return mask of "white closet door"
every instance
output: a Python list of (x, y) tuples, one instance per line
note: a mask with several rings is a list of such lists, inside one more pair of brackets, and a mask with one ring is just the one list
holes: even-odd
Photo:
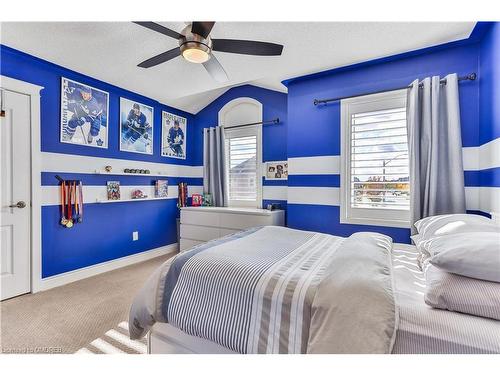
[(1, 219), (0, 223), (1, 265), (1, 296), (2, 300), (26, 293), (30, 291), (30, 197), (31, 193), (30, 150), (30, 97), (25, 95), (5, 90), (3, 94), (3, 107), (6, 116), (0, 118), (0, 141), (1, 171), (0, 209)]

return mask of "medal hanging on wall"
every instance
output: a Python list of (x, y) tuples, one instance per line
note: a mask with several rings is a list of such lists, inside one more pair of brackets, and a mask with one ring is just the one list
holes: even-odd
[(60, 191), (61, 203), (61, 217), (60, 224), (67, 228), (72, 228), (74, 224), (81, 223), (83, 222), (83, 187), (81, 181), (65, 181), (61, 179)]
[(79, 181), (78, 188), (78, 212), (77, 219), (78, 223), (82, 223), (83, 221), (83, 194), (82, 183), (83, 182)]
[(64, 226), (66, 226), (67, 222), (67, 220), (65, 216), (65, 211), (66, 191), (66, 185), (65, 181), (62, 181), (60, 186), (61, 188), (61, 217), (60, 224)]
[(68, 198), (67, 203), (67, 220), (66, 227), (69, 228), (73, 227), (72, 206), (72, 200), (73, 196), (72, 191), (72, 186), (71, 182), (68, 183), (67, 194)]

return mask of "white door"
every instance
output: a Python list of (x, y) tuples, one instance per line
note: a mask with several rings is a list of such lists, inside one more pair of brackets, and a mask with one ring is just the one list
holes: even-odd
[(31, 193), (30, 150), (30, 97), (19, 93), (3, 90), (2, 100), (5, 113), (0, 119), (1, 191), (0, 223), (1, 265), (1, 300), (29, 292), (30, 288), (30, 198)]

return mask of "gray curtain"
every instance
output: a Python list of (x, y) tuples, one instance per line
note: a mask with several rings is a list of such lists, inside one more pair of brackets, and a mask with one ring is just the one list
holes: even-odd
[[(440, 77), (425, 78), (422, 82), (414, 81), (408, 91), (407, 104), (407, 119), (409, 146), (411, 212), (410, 217), (412, 233), (415, 233), (414, 223), (424, 217), (441, 214), (465, 213), (465, 197), (464, 180), (458, 87), (458, 81), (456, 73), (445, 77), (447, 84), (440, 84)], [(419, 89), (419, 82), (424, 86)]]
[(214, 206), (221, 207), (227, 206), (228, 201), (227, 196), (225, 165), (226, 164), (224, 128), (219, 126), (212, 128), (203, 128), (203, 179), (204, 193), (210, 193), (212, 196)]

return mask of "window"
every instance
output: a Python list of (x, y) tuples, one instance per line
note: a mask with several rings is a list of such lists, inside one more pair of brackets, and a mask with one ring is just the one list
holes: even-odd
[(261, 165), (261, 126), (250, 126), (236, 129), (227, 128), (225, 131), (226, 139), (227, 171), (228, 183), (229, 206), (238, 207), (261, 207), (262, 198)]
[(341, 104), (342, 109), (341, 130), (342, 134), (341, 169), (341, 223), (382, 225), (408, 227), (410, 203), (409, 166), (406, 120), (406, 89), (391, 92), (371, 95), (343, 100)]

